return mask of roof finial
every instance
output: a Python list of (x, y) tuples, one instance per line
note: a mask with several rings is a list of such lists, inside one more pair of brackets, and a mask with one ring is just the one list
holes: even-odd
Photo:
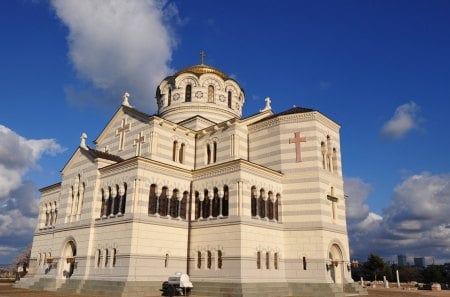
[(206, 56), (204, 51), (203, 50), (200, 52), (201, 64), (202, 65), (204, 65), (204, 60), (205, 56)]
[(83, 132), (80, 138), (81, 138), (80, 147), (81, 148), (87, 150), (88, 150), (88, 148), (85, 141), (87, 138), (87, 134)]
[(128, 92), (125, 92), (123, 96), (123, 100), (122, 105), (129, 107), (132, 107), (129, 102), (128, 100), (130, 95)]
[(267, 111), (267, 110), (271, 110), (271, 105), (270, 107), (271, 99), (268, 97), (266, 97), (265, 100), (266, 105), (264, 109), (260, 110), (260, 112)]

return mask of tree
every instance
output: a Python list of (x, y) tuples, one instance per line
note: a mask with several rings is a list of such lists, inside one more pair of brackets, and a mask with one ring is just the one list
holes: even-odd
[(436, 282), (437, 283), (441, 283), (445, 282), (445, 273), (442, 265), (430, 265), (423, 270), (423, 273), (424, 281), (428, 283), (432, 283)]
[(11, 270), (16, 271), (17, 267), (22, 266), (24, 273), (29, 265), (29, 263), (31, 252), (31, 245), (30, 245), (25, 249), (18, 255), (16, 257), (12, 262), (11, 265)]
[(383, 272), (386, 265), (385, 264), (384, 260), (380, 257), (376, 255), (371, 253), (368, 257), (367, 263), (366, 261), (364, 264), (364, 268), (369, 271), (374, 275), (374, 279), (376, 282), (377, 278), (377, 275), (381, 272)]

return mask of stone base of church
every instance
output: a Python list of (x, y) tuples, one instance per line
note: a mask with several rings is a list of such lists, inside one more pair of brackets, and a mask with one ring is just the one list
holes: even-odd
[[(310, 296), (327, 296), (343, 297), (347, 294), (358, 295), (368, 295), (367, 291), (356, 283), (348, 283), (343, 286), (334, 284), (324, 283), (287, 283), (283, 282), (261, 283), (233, 283), (211, 282), (200, 282), (196, 281), (190, 295), (192, 297), (278, 297), (293, 296), (297, 297)], [(49, 278), (31, 279), (25, 278), (16, 284), (15, 287), (27, 288), (35, 290), (45, 290), (61, 292), (100, 295), (115, 297), (138, 297), (142, 296), (151, 297), (162, 296), (162, 282), (134, 281), (77, 280), (73, 279), (61, 280)]]

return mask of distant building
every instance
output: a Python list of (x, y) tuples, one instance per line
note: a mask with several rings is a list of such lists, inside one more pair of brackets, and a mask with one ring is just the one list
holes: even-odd
[(414, 257), (414, 266), (419, 267), (420, 267), (424, 268), (426, 265), (425, 258), (423, 257)]
[(398, 258), (398, 265), (401, 266), (407, 266), (408, 262), (407, 264), (407, 259), (405, 255), (399, 255), (397, 256)]

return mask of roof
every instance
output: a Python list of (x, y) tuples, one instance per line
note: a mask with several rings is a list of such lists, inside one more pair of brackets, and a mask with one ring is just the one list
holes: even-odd
[(223, 79), (226, 80), (229, 78), (225, 73), (218, 69), (204, 64), (200, 64), (198, 65), (190, 66), (182, 69), (173, 76), (177, 76), (183, 73), (192, 73), (200, 75), (200, 74), (211, 73), (215, 74), (219, 76)]
[(87, 152), (95, 159), (99, 158), (108, 160), (116, 162), (120, 162), (124, 160), (124, 159), (118, 156), (103, 152), (93, 149), (88, 146), (88, 150)]
[(312, 112), (317, 111), (312, 109), (300, 107), (294, 107), (292, 108), (282, 112), (271, 115), (260, 120), (254, 123), (254, 124), (262, 122), (281, 116), (295, 114)]

